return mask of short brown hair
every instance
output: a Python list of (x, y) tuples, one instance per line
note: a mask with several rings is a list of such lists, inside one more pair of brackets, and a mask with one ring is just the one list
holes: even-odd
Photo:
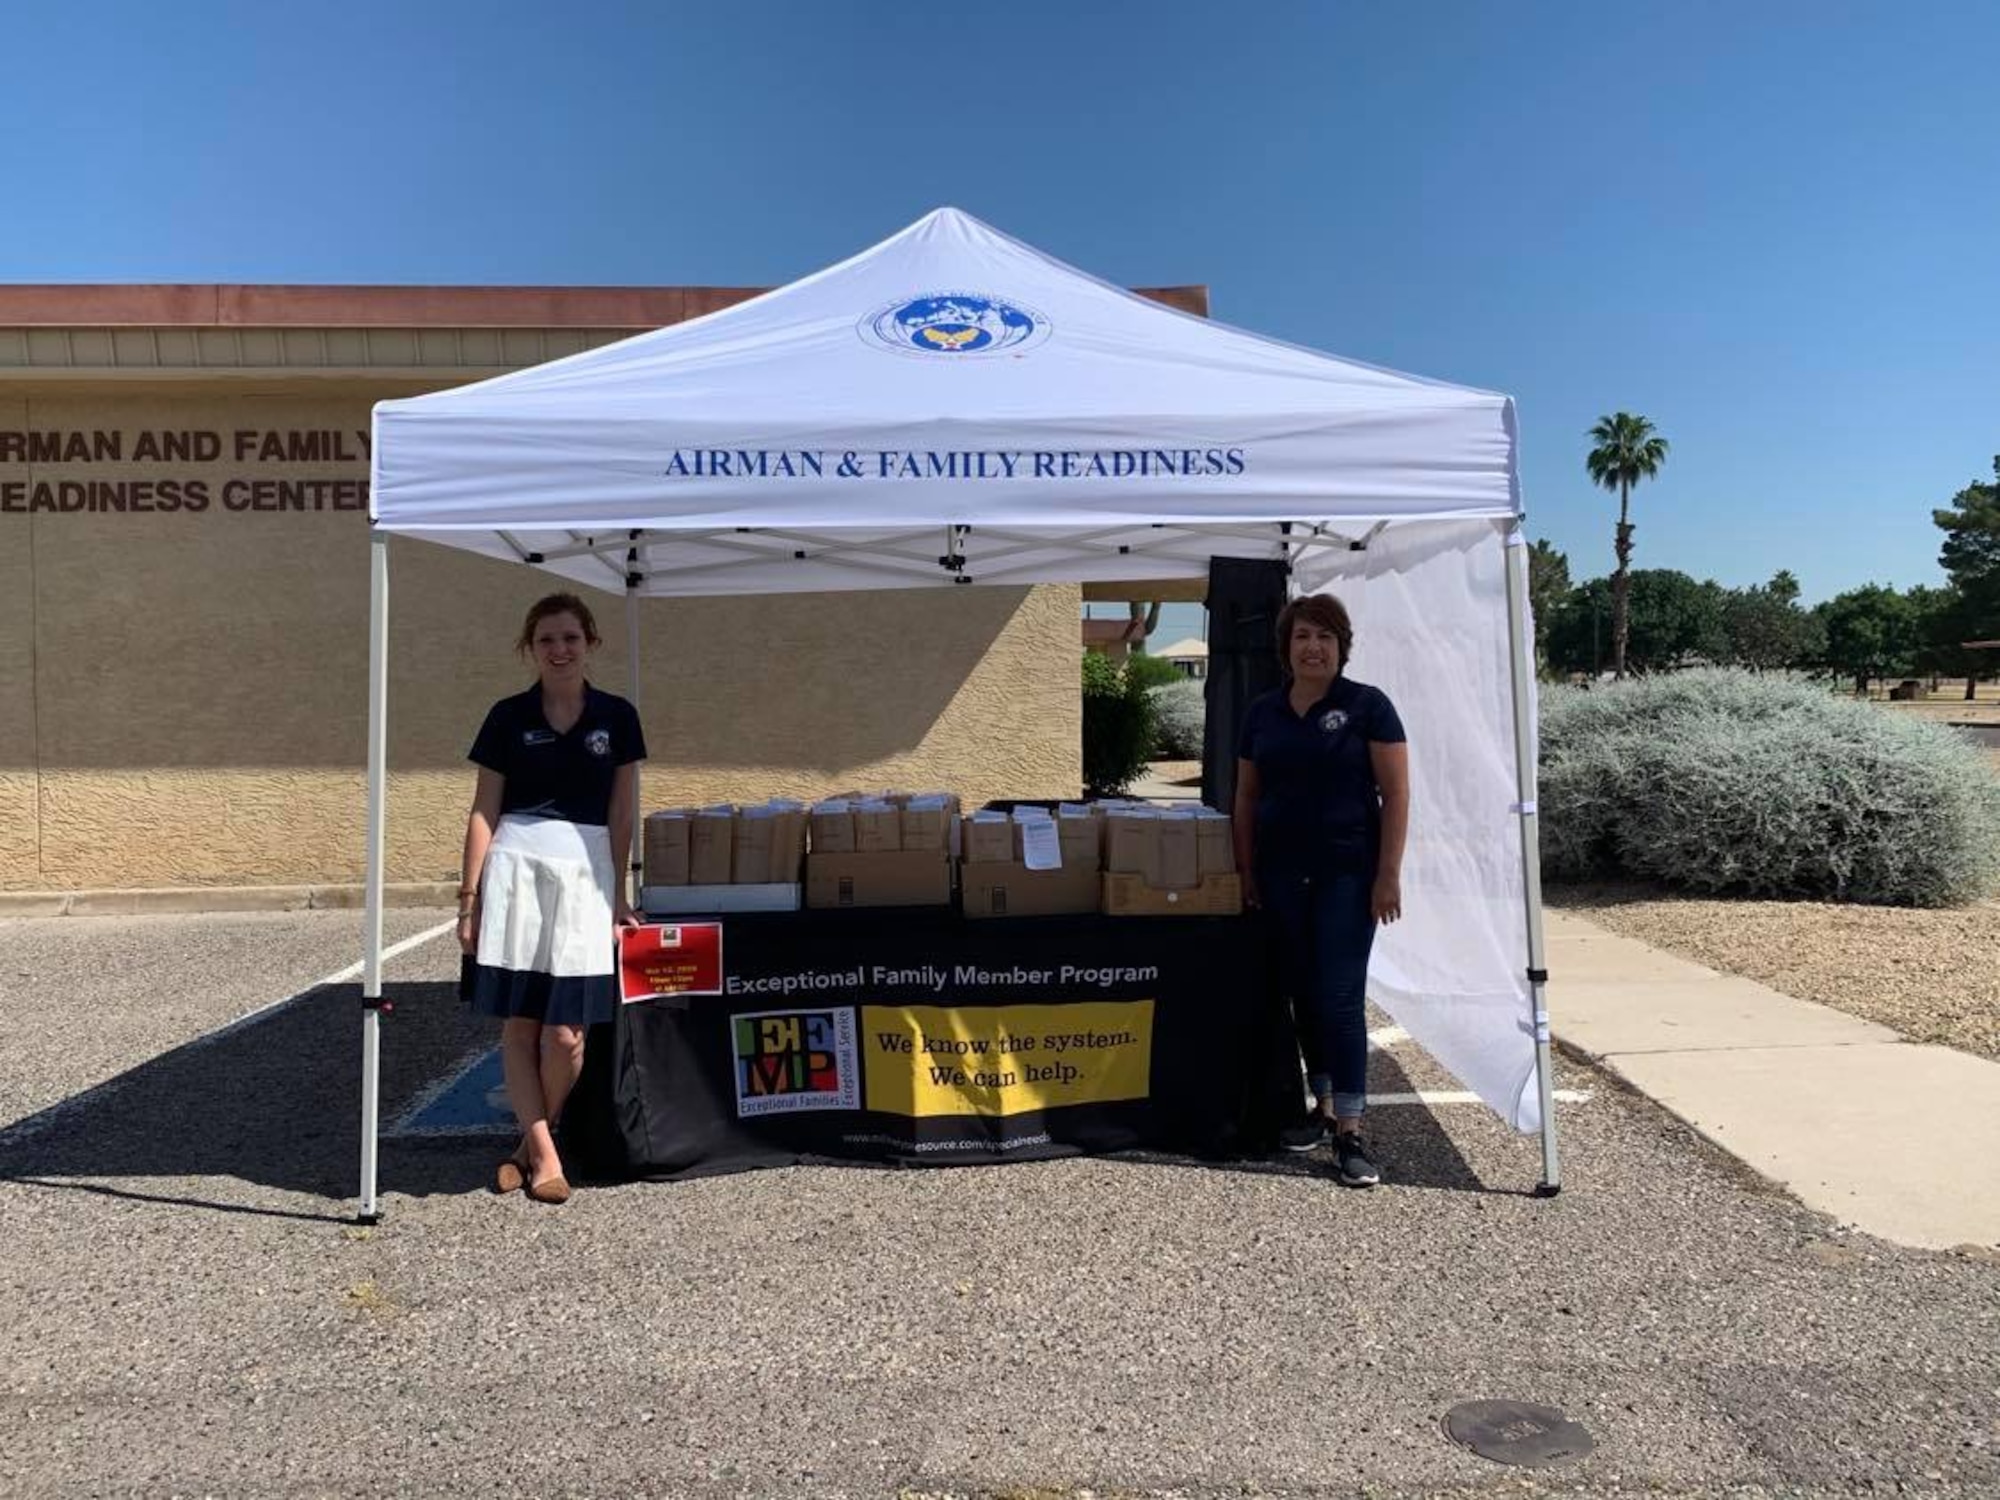
[(1345, 606), (1331, 594), (1314, 594), (1292, 600), (1281, 610), (1276, 627), (1276, 648), (1282, 670), (1290, 676), (1289, 645), (1295, 624), (1301, 619), (1330, 632), (1337, 638), (1340, 654), (1340, 669), (1344, 672), (1352, 654), (1353, 632), (1351, 621)]
[(531, 652), (536, 628), (544, 619), (557, 614), (569, 613), (576, 617), (589, 644), (595, 646), (602, 643), (592, 613), (585, 601), (571, 593), (560, 592), (547, 595), (536, 601), (528, 610), (516, 648), (523, 655)]

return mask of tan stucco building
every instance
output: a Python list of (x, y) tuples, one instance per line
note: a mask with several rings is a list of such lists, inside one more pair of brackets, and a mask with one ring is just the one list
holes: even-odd
[[(484, 378), (701, 314), (755, 294), (745, 289), (644, 288), (0, 287), (0, 892), (357, 883), (362, 873), (369, 413), (373, 402)], [(640, 694), (652, 755), (643, 784), (646, 805), (812, 794), (843, 785), (953, 787), (968, 797), (1074, 794), (1080, 774), (1075, 586), (645, 601)], [(390, 880), (454, 880), (470, 780), (463, 754), (487, 704), (528, 681), (510, 646), (527, 603), (557, 584), (546, 575), (399, 538), (392, 545)], [(605, 639), (593, 679), (620, 693), (628, 684), (622, 596), (591, 595)], [(1205, 313), (1204, 288), (1148, 294)]]

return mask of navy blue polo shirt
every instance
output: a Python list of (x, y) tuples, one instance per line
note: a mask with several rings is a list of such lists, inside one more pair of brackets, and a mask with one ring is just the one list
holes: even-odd
[(1302, 716), (1291, 709), (1288, 686), (1258, 697), (1248, 708), (1237, 754), (1256, 767), (1259, 791), (1255, 812), (1255, 860), (1260, 872), (1321, 876), (1337, 873), (1374, 873), (1380, 852), (1380, 795), (1369, 752), (1370, 743), (1404, 743), (1407, 735), (1394, 706), (1380, 689), (1342, 677), (1335, 678), (1326, 694)]
[(469, 760), (504, 777), (501, 811), (558, 818), (582, 825), (608, 826), (615, 769), (645, 758), (647, 754), (637, 712), (629, 701), (586, 684), (582, 713), (570, 730), (559, 733), (550, 726), (543, 711), (540, 684), (497, 702), (490, 710), (469, 752)]

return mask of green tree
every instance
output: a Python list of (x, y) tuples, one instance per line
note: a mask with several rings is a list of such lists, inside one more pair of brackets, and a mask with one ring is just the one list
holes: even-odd
[(1871, 679), (1912, 669), (1917, 652), (1917, 611), (1908, 598), (1890, 588), (1872, 584), (1840, 594), (1816, 608), (1825, 632), (1825, 664), (1831, 669), (1854, 678), (1856, 696), (1866, 695)]
[[(1720, 661), (1727, 655), (1729, 639), (1725, 621), (1725, 591), (1713, 581), (1699, 581), (1677, 570), (1635, 570), (1630, 576), (1627, 668), (1638, 673), (1661, 671), (1702, 662)], [(1549, 652), (1551, 666), (1560, 671), (1596, 671), (1602, 655), (1604, 622), (1610, 618), (1613, 581), (1601, 578), (1589, 580), (1572, 591), (1550, 621)]]
[[(1934, 523), (1947, 534), (1938, 557), (1958, 596), (1947, 629), (1959, 631), (1958, 641), (2000, 639), (2000, 456), (1994, 456), (1994, 483), (1976, 482), (1962, 489), (1947, 507), (1933, 510)], [(1960, 669), (1967, 675), (1966, 700), (1972, 700), (1978, 674), (1994, 654), (1988, 651), (1983, 661), (1978, 653), (1960, 653)]]
[(1630, 626), (1630, 566), (1634, 528), (1629, 519), (1629, 497), (1632, 488), (1642, 480), (1654, 478), (1667, 459), (1669, 445), (1646, 418), (1621, 411), (1600, 419), (1587, 433), (1595, 445), (1586, 457), (1586, 469), (1595, 485), (1620, 495), (1620, 513), (1613, 547), (1617, 565), (1612, 578), (1612, 644), (1615, 676), (1625, 676)]
[(1973, 701), (1979, 674), (1987, 667), (1981, 652), (1966, 649), (1964, 642), (1982, 638), (1977, 632), (1974, 608), (1962, 589), (1952, 583), (1942, 587), (1915, 586), (1906, 595), (1914, 614), (1914, 670), (1932, 676), (1963, 676), (1966, 680), (1965, 701)]
[(1824, 638), (1813, 616), (1798, 606), (1799, 586), (1794, 575), (1781, 569), (1768, 584), (1726, 591), (1724, 598), (1724, 626), (1727, 639), (1726, 660), (1759, 671), (1805, 666), (1817, 662), (1823, 654)]
[(1547, 540), (1536, 540), (1529, 551), (1529, 593), (1535, 633), (1535, 653), (1538, 667), (1548, 667), (1547, 648), (1548, 631), (1555, 615), (1572, 588), (1568, 562), (1565, 554), (1556, 550)]

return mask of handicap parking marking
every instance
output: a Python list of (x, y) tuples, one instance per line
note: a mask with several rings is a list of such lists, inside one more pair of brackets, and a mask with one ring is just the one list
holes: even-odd
[(383, 1138), (519, 1134), (519, 1127), (507, 1097), (499, 1047), (484, 1047), (470, 1055), (448, 1075), (419, 1094), (395, 1121), (382, 1129)]

